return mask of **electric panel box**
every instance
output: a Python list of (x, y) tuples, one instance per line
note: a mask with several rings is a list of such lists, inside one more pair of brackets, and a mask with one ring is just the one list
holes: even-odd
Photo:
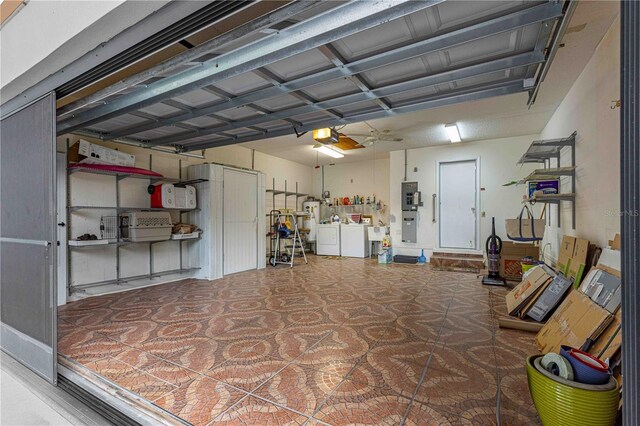
[(417, 243), (417, 211), (402, 211), (402, 242), (409, 243)]
[(402, 211), (417, 211), (419, 206), (424, 205), (421, 201), (421, 195), (418, 189), (418, 182), (402, 182)]

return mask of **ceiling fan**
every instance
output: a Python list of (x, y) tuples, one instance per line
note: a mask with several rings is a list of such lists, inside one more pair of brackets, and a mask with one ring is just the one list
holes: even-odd
[(400, 142), (404, 139), (393, 134), (391, 130), (386, 129), (381, 131), (376, 129), (371, 129), (369, 134), (349, 134), (350, 137), (364, 137), (364, 143), (371, 145), (378, 142)]

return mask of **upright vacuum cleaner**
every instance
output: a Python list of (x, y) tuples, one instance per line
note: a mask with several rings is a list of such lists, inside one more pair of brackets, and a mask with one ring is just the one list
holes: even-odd
[(500, 276), (499, 272), (500, 262), (500, 255), (502, 248), (502, 239), (496, 235), (495, 228), (495, 216), (492, 219), (492, 233), (486, 241), (486, 249), (488, 261), (488, 270), (489, 272), (487, 276), (483, 277), (482, 282), (483, 285), (506, 286), (506, 280)]

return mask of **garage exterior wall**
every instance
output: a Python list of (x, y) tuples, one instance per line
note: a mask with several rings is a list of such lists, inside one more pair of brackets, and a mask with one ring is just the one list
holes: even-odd
[(162, 7), (168, 1), (128, 2), (119, 0), (109, 1), (65, 1), (30, 1), (9, 20), (5, 24), (0, 31), (2, 58), (0, 86), (2, 90), (2, 102), (7, 101), (80, 57)]
[[(424, 204), (418, 211), (418, 241), (414, 244), (401, 243), (401, 186), (404, 176), (404, 151), (391, 151), (390, 168), (391, 232), (394, 254), (419, 255), (422, 248), (431, 256), (439, 241), (439, 221), (432, 222), (432, 194), (437, 193), (437, 162), (469, 160), (480, 157), (480, 186), (486, 190), (480, 193), (480, 212), (485, 212), (485, 217), (480, 217), (480, 240), (478, 244), (481, 248), (491, 232), (491, 218), (496, 217), (496, 230), (499, 236), (506, 240), (505, 219), (517, 217), (522, 206), (521, 201), (525, 191), (525, 185), (503, 187), (504, 183), (526, 177), (536, 166), (530, 164), (522, 166), (515, 165), (533, 140), (537, 139), (538, 135), (516, 137), (470, 142), (408, 150), (407, 181), (418, 181)], [(542, 205), (534, 207), (534, 214), (539, 217)], [(415, 166), (418, 171), (413, 172)]]
[[(608, 242), (620, 229), (619, 205), (620, 195), (620, 158), (619, 154), (620, 128), (620, 108), (611, 109), (612, 101), (620, 98), (620, 51), (619, 47), (620, 27), (620, 19), (617, 18), (603, 39), (585, 68), (551, 118), (541, 134), (542, 140), (569, 136), (573, 131), (577, 131), (576, 146), (576, 229), (572, 230), (570, 203), (563, 203), (561, 213), (561, 228), (557, 227), (557, 207), (553, 206), (551, 210), (552, 225), (548, 227), (545, 236), (545, 243), (551, 243), (550, 255), (553, 259), (557, 258), (558, 248), (563, 235), (573, 235), (585, 238), (602, 247), (606, 247)], [(570, 155), (565, 155), (562, 161), (570, 162)], [(570, 187), (568, 179), (565, 187)]]

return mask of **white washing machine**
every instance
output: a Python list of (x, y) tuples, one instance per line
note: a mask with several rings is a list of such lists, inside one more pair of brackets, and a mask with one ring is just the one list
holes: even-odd
[(342, 224), (340, 233), (341, 243), (341, 256), (350, 257), (364, 258), (369, 256), (369, 250), (368, 229), (370, 225), (360, 224)]
[(341, 256), (340, 224), (336, 223), (337, 224), (317, 224), (316, 255), (324, 255)]

